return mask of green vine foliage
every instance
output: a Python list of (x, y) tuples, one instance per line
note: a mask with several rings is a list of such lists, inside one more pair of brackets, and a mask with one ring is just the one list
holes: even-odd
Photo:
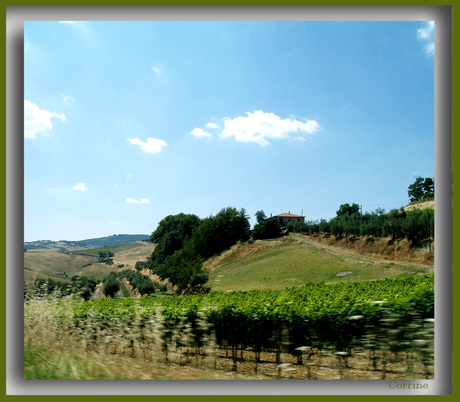
[[(370, 332), (379, 332), (384, 321), (390, 318), (398, 328), (406, 328), (415, 319), (434, 319), (434, 275), (413, 276), (375, 281), (360, 281), (334, 284), (314, 283), (282, 290), (261, 290), (230, 292), (214, 292), (207, 294), (181, 297), (134, 299), (111, 299), (93, 300), (76, 305), (73, 316), (77, 320), (84, 320), (89, 316), (105, 320), (117, 322), (128, 316), (133, 319), (137, 316), (147, 319), (154, 318), (161, 314), (167, 328), (166, 336), (171, 336), (173, 327), (184, 319), (191, 324), (194, 331), (198, 331), (197, 320), (202, 312), (215, 332), (218, 345), (272, 350), (282, 347), (293, 354), (298, 346), (327, 347), (343, 350), (357, 344)], [(397, 336), (404, 337), (406, 333), (402, 329)], [(196, 339), (202, 338), (197, 334)]]

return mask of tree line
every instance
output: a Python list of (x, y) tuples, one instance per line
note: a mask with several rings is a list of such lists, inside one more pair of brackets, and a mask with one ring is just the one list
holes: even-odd
[(343, 204), (337, 212), (337, 216), (328, 221), (324, 219), (302, 223), (288, 223), (287, 228), (293, 232), (302, 232), (308, 234), (324, 233), (333, 235), (337, 237), (361, 236), (376, 237), (406, 238), (415, 247), (420, 246), (423, 240), (430, 238), (434, 239), (434, 209), (406, 211), (403, 208), (399, 209), (393, 209), (386, 213), (384, 209), (378, 208), (372, 212), (360, 213), (358, 204)]
[(147, 275), (143, 275), (137, 270), (127, 269), (119, 272), (111, 272), (102, 280), (103, 286), (103, 292), (105, 296), (113, 298), (120, 289), (124, 297), (132, 297), (132, 292), (126, 285), (124, 281), (127, 280), (133, 289), (138, 291), (141, 296), (151, 295), (157, 291), (165, 292), (167, 287), (151, 280)]
[[(328, 221), (323, 219), (301, 223), (288, 224), (287, 227), (290, 231), (311, 234), (322, 233), (331, 234), (337, 237), (360, 236), (377, 237), (406, 238), (415, 247), (420, 246), (423, 240), (434, 237), (434, 209), (406, 211), (404, 208), (390, 210), (387, 214), (383, 208), (378, 208), (373, 212), (361, 213), (359, 204), (341, 204), (334, 218)], [(434, 179), (417, 176), (414, 182), (408, 186), (408, 195), (411, 202), (420, 201), (426, 199), (434, 199)]]

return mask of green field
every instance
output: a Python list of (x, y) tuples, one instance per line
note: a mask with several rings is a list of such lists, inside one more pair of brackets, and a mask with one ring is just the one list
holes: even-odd
[(432, 267), (367, 257), (358, 254), (342, 253), (337, 249), (322, 248), (317, 245), (304, 243), (301, 235), (291, 234), (288, 238), (277, 240), (265, 240), (255, 242), (251, 245), (237, 245), (225, 255), (208, 262), (210, 277), (209, 283), (213, 290), (222, 290), (227, 291), (261, 289), (281, 289), (287, 287), (302, 285), (311, 281), (316, 282), (324, 281), (330, 283), (389, 278), (415, 273), (429, 273), (434, 271)]

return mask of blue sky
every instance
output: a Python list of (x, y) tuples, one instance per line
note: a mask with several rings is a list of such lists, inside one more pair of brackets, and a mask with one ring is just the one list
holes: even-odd
[(417, 175), (434, 178), (434, 24), (429, 22), (300, 22), (296, 21), (212, 22), (87, 22), (31, 21), (24, 24), (24, 199), (25, 240), (77, 240), (123, 233), (150, 234), (165, 216), (184, 212), (206, 217), (228, 206), (245, 209), (254, 225), (257, 210), (274, 215), (284, 212), (303, 213), (307, 220), (332, 219), (342, 203), (358, 203), (365, 211), (398, 208), (408, 203), (407, 189)]

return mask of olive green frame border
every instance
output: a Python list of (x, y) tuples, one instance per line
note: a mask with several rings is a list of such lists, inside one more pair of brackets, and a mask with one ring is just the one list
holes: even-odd
[[(292, 6), (354, 6), (361, 7), (370, 5), (369, 2), (357, 1), (350, 2), (330, 1), (326, 4), (312, 1), (289, 1), (285, 3), (277, 1), (244, 1), (238, 0), (228, 1), (138, 1), (128, 7), (139, 5), (144, 6), (150, 5), (161, 6), (277, 6), (283, 7)], [(216, 399), (235, 400), (240, 397), (246, 400), (261, 399), (265, 401), (280, 400), (287, 398), (291, 401), (305, 399), (306, 395), (242, 395), (153, 395), (149, 396), (143, 395), (135, 397), (144, 399), (151, 398), (159, 399), (163, 401), (181, 401), (186, 399), (191, 402)], [(8, 347), (6, 340), (7, 282), (7, 269), (5, 269), (3, 285), (4, 291), (2, 301), (2, 327), (1, 338), (5, 353), (1, 371), (5, 380), (1, 395), (10, 398), (36, 398), (47, 402), (50, 398), (57, 400), (63, 396), (53, 395), (35, 395), (31, 396), (13, 395), (7, 395), (6, 376), (6, 351)], [(2, 144), (3, 157), (5, 162), (2, 168), (2, 189), (5, 195), (2, 199), (5, 213), (2, 220), (5, 230), (2, 245), (5, 258), (5, 268), (7, 268), (7, 253), (12, 251), (11, 239), (7, 238), (7, 207), (6, 203), (7, 195), (6, 191), (7, 183), (7, 138), (5, 129), (5, 138)], [(3, 109), (5, 126), (7, 121), (6, 88), (6, 48), (7, 34), (6, 27), (7, 7), (12, 6), (38, 6), (33, 2), (27, 0), (22, 2), (12, 1), (2, 5), (1, 9), (4, 25), (2, 33), (5, 46), (5, 61), (2, 66), (4, 70), (4, 79), (2, 83), (2, 89), (5, 94), (4, 101), (6, 105)], [(410, 0), (405, 2), (403, 6), (442, 6), (451, 7), (452, 19), (452, 28), (456, 22), (453, 2), (429, 1), (418, 1)], [(96, 3), (92, 1), (81, 1), (65, 3), (66, 6), (103, 6), (126, 5), (118, 1), (111, 2), (103, 0)], [(451, 247), (454, 242), (455, 228), (453, 215), (446, 214), (442, 222), (447, 228), (451, 228)], [(120, 400), (127, 397), (131, 399), (132, 395), (112, 396), (107, 395), (85, 396), (100, 401), (101, 399)], [(375, 6), (401, 6), (401, 1), (382, 1), (371, 4)], [(452, 250), (451, 268), (458, 262), (459, 251)], [(46, 1), (39, 6), (63, 6), (63, 2), (55, 1)], [(316, 395), (307, 397), (324, 399), (334, 398), (335, 395)], [(339, 395), (351, 401), (351, 398), (367, 398), (363, 395)], [(428, 398), (452, 396), (456, 394), (454, 388), (444, 396), (425, 396)], [(454, 149), (452, 140), (451, 156), (448, 149), (444, 150), (446, 158), (453, 156)], [(83, 395), (66, 395), (66, 397), (75, 400)], [(402, 396), (394, 394), (398, 398), (413, 398), (416, 396)], [(235, 392), (238, 392), (238, 381), (234, 381)], [(373, 397), (384, 398), (390, 395), (373, 395)], [(172, 389), (177, 386), (174, 381), (169, 382)], [(452, 211), (455, 202), (452, 189)], [(452, 29), (452, 45), (455, 38), (455, 33)], [(262, 391), (264, 385), (261, 381), (259, 386)], [(452, 96), (454, 89), (454, 83), (452, 79)], [(451, 290), (447, 287), (445, 291), (451, 294)], [(455, 323), (452, 323), (452, 330), (455, 330)], [(52, 381), (48, 386), (53, 387)], [(452, 287), (454, 277), (452, 273)], [(326, 381), (324, 387), (329, 386)], [(452, 111), (454, 108), (452, 99)], [(107, 388), (111, 386), (109, 381)], [(452, 377), (454, 371), (452, 366)], [(7, 302), (11, 302), (10, 297)]]

